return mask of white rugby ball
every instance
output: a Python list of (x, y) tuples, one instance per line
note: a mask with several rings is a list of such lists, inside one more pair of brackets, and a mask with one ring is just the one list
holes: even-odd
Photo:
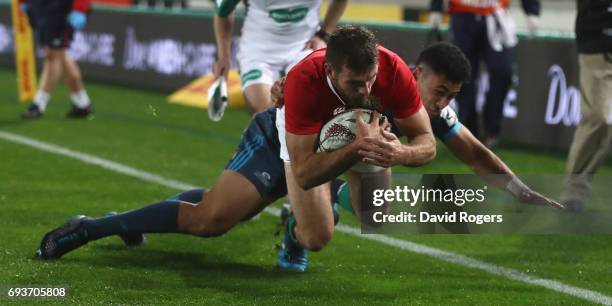
[[(362, 120), (366, 123), (371, 122), (373, 111), (367, 109), (350, 109), (338, 114), (323, 125), (319, 134), (319, 144), (317, 150), (319, 152), (328, 152), (340, 149), (354, 141), (356, 137), (356, 114), (358, 110), (361, 111)], [(380, 172), (385, 168), (361, 162), (359, 162), (351, 168), (352, 170), (363, 173)]]
[(324, 152), (333, 151), (341, 148), (352, 142), (356, 137), (356, 116), (357, 110), (361, 110), (362, 114), (362, 120), (367, 123), (371, 121), (372, 112), (371, 110), (363, 109), (350, 109), (336, 115), (322, 126), (319, 136), (319, 141), (318, 152)]

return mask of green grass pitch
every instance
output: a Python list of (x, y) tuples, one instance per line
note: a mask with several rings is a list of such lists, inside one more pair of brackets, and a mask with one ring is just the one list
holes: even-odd
[[(116, 237), (96, 241), (56, 261), (43, 262), (32, 257), (42, 235), (76, 213), (98, 216), (112, 210), (121, 211), (140, 207), (164, 199), (178, 191), (77, 161), (0, 139), (0, 272), (0, 287), (64, 286), (69, 290), (67, 299), (46, 300), (51, 303), (103, 304), (365, 304), (370, 305), (443, 304), (523, 304), (570, 305), (591, 303), (583, 299), (464, 266), (409, 252), (347, 234), (336, 232), (331, 244), (319, 253), (311, 253), (309, 270), (303, 274), (279, 272), (275, 269), (277, 217), (264, 213), (260, 220), (241, 224), (223, 237), (208, 239), (179, 235), (148, 235), (149, 245), (127, 250)], [(168, 104), (163, 94), (89, 82), (87, 86), (97, 112), (91, 120), (66, 120), (63, 115), (70, 105), (66, 89), (60, 88), (54, 95), (44, 119), (26, 122), (18, 118), (25, 106), (16, 102), (14, 71), (0, 69), (0, 131), (18, 134), (96, 156), (194, 185), (210, 186), (233, 153), (249, 118), (244, 110), (228, 110), (224, 119), (216, 125), (210, 122), (205, 111)], [(468, 256), (478, 260), (612, 296), (612, 238), (604, 235), (497, 235), (396, 235), (395, 237)], [(527, 148), (505, 147), (496, 151), (517, 173), (563, 173), (565, 153)], [(437, 160), (430, 165), (410, 172), (469, 173), (468, 167), (462, 165), (440, 145)], [(35, 300), (11, 300), (0, 296), (0, 304), (39, 303)], [(352, 225), (357, 224), (350, 215), (342, 214), (341, 222)], [(612, 173), (612, 163), (606, 162), (601, 173)]]

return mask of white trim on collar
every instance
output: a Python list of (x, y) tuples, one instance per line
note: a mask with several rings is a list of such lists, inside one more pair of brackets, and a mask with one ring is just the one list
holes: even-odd
[(336, 91), (329, 77), (330, 76), (326, 76), (327, 83), (328, 85), (331, 90), (344, 106), (346, 106), (347, 105), (339, 95)]

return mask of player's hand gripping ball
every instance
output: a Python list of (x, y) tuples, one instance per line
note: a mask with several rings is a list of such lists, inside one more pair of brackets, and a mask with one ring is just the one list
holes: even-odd
[[(328, 152), (340, 149), (354, 141), (356, 138), (356, 128), (357, 124), (356, 115), (357, 111), (361, 111), (362, 120), (367, 123), (371, 122), (373, 113), (373, 110), (363, 109), (350, 109), (338, 114), (323, 125), (319, 135), (319, 142), (317, 152)], [(385, 168), (361, 162), (359, 162), (351, 168), (354, 171), (363, 173), (380, 172)]]

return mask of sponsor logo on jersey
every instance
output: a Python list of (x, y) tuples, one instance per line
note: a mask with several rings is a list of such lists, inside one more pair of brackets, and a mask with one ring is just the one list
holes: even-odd
[(286, 22), (295, 23), (299, 22), (307, 16), (308, 12), (308, 8), (304, 7), (297, 8), (293, 8), (281, 9), (269, 10), (269, 17), (275, 21), (279, 23), (288, 23)]

